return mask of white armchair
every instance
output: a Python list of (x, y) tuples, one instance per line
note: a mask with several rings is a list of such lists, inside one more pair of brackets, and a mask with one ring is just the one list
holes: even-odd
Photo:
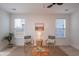
[(53, 46), (55, 49), (56, 39), (55, 41), (55, 36), (48, 36), (48, 39), (46, 41), (47, 46), (49, 47)]
[(26, 44), (30, 42), (31, 44), (31, 36), (26, 36), (24, 37), (25, 41)]
[(33, 43), (33, 40), (31, 36), (24, 36), (25, 42), (24, 40), (24, 45), (27, 46), (30, 44), (33, 45), (34, 41)]

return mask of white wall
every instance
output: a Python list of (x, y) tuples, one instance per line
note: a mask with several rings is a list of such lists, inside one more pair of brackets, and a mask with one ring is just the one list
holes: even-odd
[(0, 10), (0, 50), (4, 48), (5, 47), (7, 43), (3, 41), (2, 40), (5, 35), (9, 32), (9, 14), (5, 12)]
[(79, 49), (79, 11), (77, 11), (71, 15), (71, 45), (76, 48)]
[[(46, 40), (49, 34), (50, 35), (54, 35), (55, 33), (55, 24), (56, 18), (65, 18), (67, 21), (67, 30), (66, 34), (67, 32), (67, 37), (62, 39), (56, 39), (57, 43), (57, 45), (69, 45), (69, 30), (70, 32), (69, 26), (70, 22), (69, 24), (70, 16), (70, 15), (61, 14), (57, 15), (50, 14), (44, 15), (46, 14), (27, 14), (21, 15), (15, 14), (17, 15), (12, 15), (11, 19), (12, 17), (11, 22), (11, 24), (10, 28), (11, 26), (10, 30), (13, 31), (13, 20), (16, 18), (25, 18), (25, 24), (26, 22), (25, 29), (25, 35), (31, 35), (33, 39), (36, 39), (35, 24), (36, 23), (44, 23), (44, 29), (43, 36), (44, 40)], [(22, 41), (23, 40), (24, 43), (24, 39), (20, 39)], [(16, 39), (19, 44), (22, 44), (20, 43), (19, 43), (17, 39)]]

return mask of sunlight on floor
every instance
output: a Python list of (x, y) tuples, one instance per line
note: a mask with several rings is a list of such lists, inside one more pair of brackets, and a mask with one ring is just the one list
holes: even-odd
[(79, 50), (76, 49), (70, 46), (61, 46), (60, 48), (67, 54), (70, 56), (79, 56)]
[(6, 56), (11, 53), (15, 48), (16, 50), (16, 47), (12, 47), (14, 48), (9, 48), (2, 51), (0, 51), (0, 56)]

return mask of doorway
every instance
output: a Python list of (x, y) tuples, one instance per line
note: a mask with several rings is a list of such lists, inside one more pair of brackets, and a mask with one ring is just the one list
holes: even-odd
[(25, 29), (25, 19), (17, 18), (15, 19), (14, 20), (14, 28), (15, 40), (16, 45), (24, 45), (24, 41)]

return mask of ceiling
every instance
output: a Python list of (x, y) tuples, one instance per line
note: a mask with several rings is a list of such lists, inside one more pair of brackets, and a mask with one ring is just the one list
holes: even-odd
[(45, 14), (64, 14), (62, 13), (67, 14), (72, 13), (78, 10), (79, 8), (79, 3), (65, 3), (62, 5), (61, 6), (55, 5), (53, 7), (49, 8), (46, 7), (52, 3), (0, 3), (0, 9), (1, 9), (8, 12), (13, 14), (22, 13), (22, 14), (29, 13), (35, 13), (40, 14), (38, 13)]

